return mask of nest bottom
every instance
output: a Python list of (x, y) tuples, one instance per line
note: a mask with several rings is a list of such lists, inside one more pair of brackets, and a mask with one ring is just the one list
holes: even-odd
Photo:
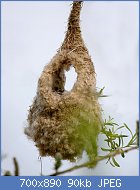
[[(56, 153), (61, 153), (62, 159), (66, 160), (75, 161), (75, 159), (82, 156), (83, 151), (86, 151), (90, 159), (93, 159), (97, 154), (97, 138), (99, 131), (101, 123), (100, 116), (100, 110), (98, 105), (96, 101), (90, 102), (90, 110), (89, 107), (89, 102), (84, 101), (85, 107), (80, 104), (73, 105), (69, 106), (65, 105), (66, 107), (62, 109), (57, 109), (53, 111), (50, 116), (50, 112), (44, 111), (37, 111), (39, 112), (33, 111), (37, 114), (29, 114), (29, 127), (25, 128), (25, 134), (35, 142), (35, 146), (39, 149), (40, 156), (50, 156), (55, 157)], [(42, 110), (38, 107), (36, 107), (37, 110)], [(32, 104), (35, 106), (37, 104)]]

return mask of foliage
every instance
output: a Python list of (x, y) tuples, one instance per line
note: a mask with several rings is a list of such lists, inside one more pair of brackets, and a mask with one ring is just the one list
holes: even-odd
[[(104, 121), (101, 132), (101, 134), (105, 135), (105, 139), (104, 140), (107, 144), (107, 148), (101, 147), (101, 150), (106, 152), (110, 152), (110, 153), (118, 149), (121, 151), (121, 155), (124, 159), (125, 155), (123, 149), (126, 148), (133, 146), (137, 144), (137, 133), (133, 134), (130, 128), (125, 123), (121, 126), (119, 126), (115, 121), (114, 123), (114, 119), (109, 116), (109, 119)], [(109, 163), (114, 167), (120, 167), (120, 166), (116, 160), (115, 160), (114, 156), (108, 158), (107, 163)], [(123, 135), (121, 129), (125, 129), (127, 130), (125, 131), (130, 133), (130, 138), (128, 135), (124, 134)], [(125, 138), (129, 138), (128, 142), (125, 145), (124, 143), (124, 139), (127, 139)]]

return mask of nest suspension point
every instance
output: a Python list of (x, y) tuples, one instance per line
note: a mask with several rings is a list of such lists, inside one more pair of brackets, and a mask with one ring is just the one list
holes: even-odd
[[(39, 149), (40, 156), (50, 156), (55, 157), (57, 153), (61, 154), (62, 159), (73, 161), (77, 158), (82, 156), (83, 151), (85, 151), (91, 160), (97, 155), (97, 139), (101, 124), (101, 112), (96, 91), (96, 84), (95, 71), (93, 63), (87, 49), (84, 44), (81, 34), (80, 25), (80, 13), (82, 6), (82, 2), (76, 2), (73, 3), (70, 15), (68, 21), (68, 25), (65, 39), (57, 53), (52, 59), (49, 64), (46, 65), (38, 81), (37, 93), (30, 108), (28, 118), (28, 127), (25, 128), (25, 134), (35, 142), (35, 146)], [(77, 74), (77, 79), (71, 91), (66, 91), (64, 87), (66, 79), (65, 76), (65, 71), (69, 70), (71, 65), (74, 67)]]

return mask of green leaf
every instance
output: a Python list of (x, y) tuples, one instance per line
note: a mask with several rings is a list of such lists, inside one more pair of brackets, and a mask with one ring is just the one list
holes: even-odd
[(114, 125), (118, 126), (120, 125), (114, 122), (111, 123)]
[(123, 137), (121, 137), (122, 143), (122, 147), (124, 144)]
[(118, 149), (119, 145), (118, 142), (117, 144), (116, 142), (115, 144)]
[(112, 126), (113, 126), (113, 124), (108, 122), (106, 123), (105, 124), (105, 125)]
[(109, 161), (110, 163), (110, 157), (109, 157), (106, 163), (106, 165)]
[(128, 147), (135, 144), (137, 139), (136, 134), (136, 132), (132, 137), (129, 142), (126, 146), (127, 147)]
[(120, 127), (118, 127), (115, 131), (116, 134), (116, 130), (117, 131), (125, 127), (126, 126), (122, 126)]
[(119, 143), (119, 148), (121, 145), (121, 139), (122, 138), (118, 137)]
[(110, 153), (111, 149), (101, 148), (102, 151), (109, 151)]
[(120, 167), (120, 166), (117, 161), (116, 161), (114, 157), (112, 157), (112, 160), (113, 162), (116, 167)]
[(104, 139), (106, 140), (103, 140), (107, 142), (109, 147), (110, 147), (110, 139)]
[(132, 138), (133, 136), (133, 134), (129, 127), (124, 123), (124, 126), (128, 129), (131, 134)]
[(119, 137), (128, 137), (128, 135), (119, 135)]
[(125, 155), (122, 149), (121, 150), (121, 155), (124, 159)]
[(115, 165), (112, 165), (114, 164), (110, 161), (109, 161), (112, 166), (115, 167)]
[(106, 88), (104, 86), (99, 92), (100, 96), (102, 94), (104, 89)]

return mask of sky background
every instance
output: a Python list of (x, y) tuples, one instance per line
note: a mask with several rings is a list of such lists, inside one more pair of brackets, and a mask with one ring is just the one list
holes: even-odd
[[(2, 169), (7, 169), (13, 171), (12, 157), (16, 157), (19, 162), (21, 175), (34, 175), (36, 176), (40, 174), (40, 163), (38, 160), (38, 152), (33, 142), (28, 140), (23, 131), (27, 125), (26, 121), (29, 107), (32, 103), (33, 98), (36, 94), (37, 82), (43, 68), (53, 57), (63, 41), (67, 23), (67, 19), (70, 11), (70, 2), (61, 1), (59, 2), (25, 2), (23, 1), (19, 2), (15, 1), (11, 2), (2, 2), (2, 16), (1, 20), (2, 30), (2, 47), (1, 51), (2, 57), (2, 144), (2, 154), (8, 155), (2, 162)], [(138, 118), (138, 54), (139, 50), (138, 33), (139, 24), (138, 15), (138, 2), (134, 1), (116, 2), (95, 2), (84, 2), (81, 14), (81, 24), (82, 34), (86, 45), (93, 60), (97, 75), (97, 88), (105, 87), (104, 93), (110, 97), (100, 99), (100, 103), (104, 111), (103, 117), (107, 119), (109, 115), (114, 118), (117, 123), (121, 124), (126, 123), (135, 133), (136, 121)], [(114, 168), (108, 164), (106, 166), (105, 161), (100, 162), (94, 170), (84, 168), (64, 175), (138, 175), (139, 162), (138, 151), (136, 150), (127, 154), (124, 159), (120, 156), (115, 157), (121, 166), (120, 168)], [(43, 174), (47, 175), (53, 172), (54, 159), (50, 157), (43, 158)], [(71, 89), (76, 79), (76, 74), (72, 68), (66, 75), (67, 79), (66, 86), (67, 91)], [(65, 169), (75, 165), (75, 163), (71, 163), (64, 161), (61, 169)], [(82, 160), (76, 162), (80, 163), (88, 160), (84, 154)]]

